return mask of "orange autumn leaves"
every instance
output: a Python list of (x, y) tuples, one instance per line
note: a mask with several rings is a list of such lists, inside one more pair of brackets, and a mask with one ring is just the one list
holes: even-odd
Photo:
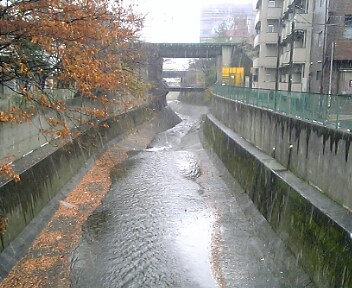
[(132, 45), (137, 39), (143, 21), (122, 5), (122, 1), (94, 0), (65, 1), (61, 0), (23, 0), (9, 2), (5, 5), (0, 3), (0, 56), (2, 60), (0, 66), (1, 78), (1, 85), (10, 80), (20, 80), (21, 84), (17, 92), (28, 100), (35, 100), (34, 96), (38, 94), (48, 96), (47, 93), (32, 93), (37, 90), (42, 91), (49, 79), (57, 83), (70, 83), (69, 87), (74, 89), (84, 96), (94, 96), (97, 90), (127, 93), (129, 86), (134, 86), (136, 78), (133, 72), (135, 64), (139, 54)]
[[(122, 0), (14, 0), (12, 1), (0, 1), (0, 84), (8, 88), (13, 95), (20, 98), (25, 107), (11, 107), (7, 110), (0, 110), (0, 123), (19, 123), (30, 120), (39, 114), (44, 115), (52, 131), (46, 127), (42, 130), (55, 137), (71, 137), (71, 129), (81, 125), (95, 123), (94, 119), (105, 118), (117, 110), (110, 107), (118, 105), (125, 106), (125, 95), (141, 96), (145, 87), (138, 76), (138, 66), (142, 55), (136, 44), (142, 25), (142, 18), (133, 12), (133, 7), (125, 5)], [(88, 105), (68, 104), (57, 96), (56, 90), (65, 89), (80, 97), (88, 99)], [(9, 166), (3, 165), (0, 169), (0, 176), (9, 172)]]

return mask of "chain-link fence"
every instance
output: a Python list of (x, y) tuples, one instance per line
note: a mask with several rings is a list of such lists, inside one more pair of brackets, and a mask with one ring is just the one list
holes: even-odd
[(337, 128), (352, 130), (352, 95), (332, 95), (297, 92), (277, 91), (273, 90), (255, 89), (240, 87), (225, 85), (212, 85), (212, 90), (215, 95), (263, 108), (270, 109), (277, 112), (298, 117), (309, 120), (314, 121)]

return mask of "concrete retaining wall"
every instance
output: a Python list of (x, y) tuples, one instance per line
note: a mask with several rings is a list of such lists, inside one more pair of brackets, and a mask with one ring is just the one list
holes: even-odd
[[(311, 277), (318, 287), (352, 287), (352, 214), (311, 186), (301, 180), (270, 156), (256, 148), (230, 129), (226, 127), (213, 116), (209, 114), (203, 126), (204, 137), (242, 187), (249, 195), (259, 210), (295, 255), (298, 261)], [(229, 110), (237, 106), (227, 105), (229, 109), (223, 114), (223, 118), (232, 119), (235, 110)], [(253, 116), (261, 113), (248, 106), (248, 112)], [(249, 126), (255, 129), (250, 119), (242, 114), (244, 122), (248, 121)], [(264, 123), (267, 113), (263, 111), (262, 118)], [(270, 136), (272, 131), (265, 130)], [(235, 124), (241, 127), (241, 122)], [(281, 127), (285, 131), (285, 124)], [(278, 116), (272, 116), (272, 120)], [(286, 135), (283, 130), (282, 134)]]
[[(0, 123), (0, 137), (1, 141), (0, 150), (0, 162), (5, 163), (16, 160), (38, 148), (42, 145), (52, 140), (50, 135), (44, 135), (42, 131), (45, 130), (50, 130), (51, 128), (46, 119), (50, 116), (50, 111), (44, 116), (43, 114), (36, 116), (28, 122), (24, 122), (20, 124)], [(89, 99), (85, 97), (77, 97), (66, 101), (66, 106), (83, 107), (92, 107), (101, 108), (98, 103), (93, 102)], [(109, 106), (109, 115), (118, 115), (124, 112), (124, 108), (120, 105), (111, 103)], [(81, 118), (81, 123), (89, 118), (84, 119), (81, 114), (74, 116), (72, 113), (68, 113), (72, 119)], [(68, 121), (68, 125), (71, 125), (71, 128), (74, 128), (73, 122)], [(145, 102), (140, 104), (142, 105), (149, 102)]]
[(83, 133), (79, 140), (75, 140), (60, 147), (53, 145), (47, 145), (16, 162), (16, 168), (20, 170), (21, 183), (15, 183), (11, 181), (0, 183), (0, 252), (6, 247), (56, 194), (86, 162), (89, 157), (96, 153), (110, 140), (122, 135), (130, 130), (137, 125), (142, 123), (152, 116), (155, 110), (160, 110), (166, 106), (166, 100), (164, 96), (158, 98), (150, 105), (143, 108), (137, 109), (107, 120), (110, 128), (90, 129)]
[(211, 111), (214, 116), (231, 129), (240, 135), (255, 146), (269, 155), (273, 155), (284, 167), (286, 167), (296, 175), (320, 190), (338, 203), (352, 211), (352, 149), (350, 150), (352, 139), (352, 134), (345, 132), (333, 129), (317, 124), (279, 114), (269, 110), (261, 109), (219, 97), (215, 96), (212, 99)]

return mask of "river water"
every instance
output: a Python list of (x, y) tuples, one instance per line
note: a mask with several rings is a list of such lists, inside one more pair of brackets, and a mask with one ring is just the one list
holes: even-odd
[[(252, 207), (242, 194), (238, 199), (232, 195), (231, 180), (226, 172), (216, 169), (200, 143), (198, 136), (201, 115), (206, 112), (206, 108), (188, 106), (175, 101), (169, 105), (181, 113), (182, 122), (173, 128), (157, 135), (148, 149), (131, 153), (129, 159), (113, 171), (114, 184), (102, 204), (85, 223), (82, 241), (72, 257), (71, 278), (71, 287), (258, 287), (306, 287), (309, 283), (307, 276), (295, 264), (295, 260), (285, 250), (282, 244), (268, 228), (269, 233), (255, 227), (257, 223), (262, 223), (263, 219), (258, 215), (249, 215)], [(277, 249), (272, 249), (268, 243), (275, 243)]]

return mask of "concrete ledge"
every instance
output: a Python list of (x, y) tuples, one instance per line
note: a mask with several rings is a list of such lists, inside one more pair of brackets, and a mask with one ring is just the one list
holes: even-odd
[(4, 250), (19, 234), (26, 226), (58, 192), (77, 172), (86, 162), (92, 156), (101, 150), (107, 142), (117, 137), (122, 137), (126, 133), (136, 126), (151, 118), (155, 110), (161, 110), (166, 104), (165, 96), (161, 96), (148, 106), (133, 110), (113, 118), (105, 120), (111, 128), (105, 128), (101, 127), (97, 129), (90, 128), (83, 133), (79, 138), (63, 145), (47, 145), (35, 151), (26, 157), (19, 160), (15, 163), (21, 178), (21, 183), (16, 183), (10, 181), (0, 184), (0, 252)]
[(318, 287), (352, 287), (352, 214), (308, 184), (302, 181), (275, 160), (246, 141), (224, 125), (211, 115), (208, 115), (203, 126), (205, 139), (223, 162), (227, 168), (249, 195), (258, 209), (284, 241), (296, 257), (298, 261), (307, 272)]
[(332, 199), (352, 212), (352, 154), (350, 150), (352, 139), (352, 134), (324, 126), (318, 123), (278, 113), (269, 109), (264, 109), (214, 95), (212, 99), (211, 112), (217, 119), (258, 148), (269, 155), (275, 152), (275, 159), (299, 177), (320, 190)]

